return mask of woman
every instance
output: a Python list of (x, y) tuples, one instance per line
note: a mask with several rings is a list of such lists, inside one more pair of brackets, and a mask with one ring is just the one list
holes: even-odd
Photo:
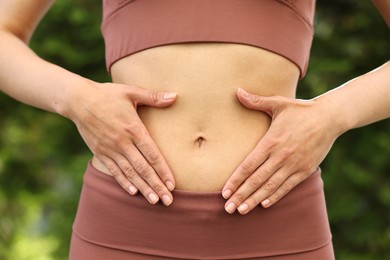
[[(94, 156), (87, 170), (72, 240), (71, 259), (160, 259), (167, 258), (234, 259), (267, 257), (281, 259), (333, 259), (319, 166), (337, 136), (345, 131), (389, 116), (389, 64), (318, 98), (306, 102), (294, 100), (297, 81), (305, 75), (311, 41), (314, 1), (242, 1), (234, 0), (182, 2), (177, 0), (165, 1), (104, 1), (103, 33), (106, 41), (108, 69), (115, 83), (101, 84), (87, 80), (39, 59), (26, 46), (35, 26), (52, 2), (43, 0), (33, 2), (1, 1), (1, 40), (8, 49), (2, 52), (1, 78), (3, 91), (25, 103), (58, 113), (74, 121)], [(368, 82), (377, 86), (369, 95), (360, 93)], [(389, 2), (379, 1), (382, 12), (389, 14)], [(264, 208), (271, 206), (289, 191), (288, 195), (268, 210), (257, 206), (260, 202)], [(155, 207), (149, 206), (140, 195), (129, 197), (139, 192)], [(363, 106), (371, 108), (359, 114), (353, 113)], [(253, 110), (263, 110), (273, 117), (271, 127), (269, 115)], [(285, 97), (261, 98), (257, 95)], [(119, 190), (114, 178), (124, 188)], [(281, 15), (274, 21), (274, 12)], [(237, 87), (255, 94), (251, 95)], [(357, 102), (349, 100), (352, 95)], [(157, 203), (159, 199), (167, 206)], [(21, 73), (24, 77), (13, 77)]]

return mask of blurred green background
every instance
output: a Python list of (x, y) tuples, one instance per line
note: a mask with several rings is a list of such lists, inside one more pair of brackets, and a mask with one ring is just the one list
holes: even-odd
[[(0, 94), (0, 259), (24, 260), (31, 259), (67, 259), (71, 227), (75, 214), (82, 182), (82, 174), (91, 155), (72, 122), (53, 114), (29, 107)], [(390, 121), (386, 120), (363, 128), (353, 130), (340, 137), (322, 165), (328, 209), (334, 244), (337, 259), (390, 259)], [(300, 82), (298, 98), (310, 98), (336, 87), (354, 77), (371, 70), (387, 61), (390, 56), (390, 32), (379, 14), (369, 1), (340, 0), (336, 1), (318, 1), (315, 25), (316, 30), (309, 70), (306, 78)], [(92, 0), (67, 1), (56, 2), (37, 30), (30, 45), (42, 57), (81, 75), (100, 82), (110, 80), (105, 71), (103, 42), (100, 32), (101, 2)], [(365, 86), (372, 89), (376, 86)]]

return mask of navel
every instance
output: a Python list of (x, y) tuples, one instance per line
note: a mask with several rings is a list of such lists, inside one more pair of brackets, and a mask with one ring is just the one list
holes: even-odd
[(196, 146), (200, 149), (203, 147), (206, 141), (206, 139), (202, 136), (198, 136), (195, 140), (194, 142)]

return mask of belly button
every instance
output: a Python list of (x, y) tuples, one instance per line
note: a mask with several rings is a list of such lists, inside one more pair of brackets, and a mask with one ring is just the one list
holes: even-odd
[(203, 137), (202, 136), (198, 137), (195, 141), (195, 146), (196, 144), (199, 148), (203, 148), (201, 147), (205, 144), (203, 143), (207, 140)]

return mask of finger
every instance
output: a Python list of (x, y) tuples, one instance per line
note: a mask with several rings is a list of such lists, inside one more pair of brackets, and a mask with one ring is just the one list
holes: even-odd
[(232, 214), (237, 208), (240, 205), (246, 200), (255, 192), (262, 187), (264, 183), (268, 183), (268, 189), (272, 189), (275, 183), (269, 182), (269, 178), (274, 175), (275, 172), (278, 172), (279, 168), (278, 164), (268, 159), (264, 164), (251, 175), (245, 181), (238, 189), (229, 199), (225, 204), (225, 209), (228, 213)]
[(119, 156), (121, 157), (116, 159), (119, 166), (124, 176), (132, 182), (149, 202), (151, 204), (155, 204), (159, 201), (159, 197), (156, 193), (146, 181), (140, 176), (135, 168), (130, 164), (128, 159), (123, 156)]
[[(277, 189), (277, 191), (267, 198), (261, 201), (261, 205), (265, 208), (267, 208), (273, 205), (286, 195), (288, 193), (299, 184), (304, 181), (307, 177), (302, 179), (299, 175), (300, 174), (295, 174), (291, 176)], [(318, 167), (316, 171), (313, 174), (320, 172), (320, 168)]]
[(277, 109), (278, 110), (286, 105), (290, 101), (284, 97), (278, 96), (268, 96), (270, 97), (263, 96), (259, 96), (248, 92), (240, 88), (237, 91), (237, 96), (240, 102), (246, 107), (251, 109), (263, 111), (272, 117), (273, 115), (277, 113)]
[(273, 175), (256, 191), (248, 198), (242, 203), (238, 206), (237, 210), (238, 210), (240, 214), (246, 214), (251, 211), (251, 210), (257, 206), (268, 197), (275, 193), (279, 188), (286, 180), (288, 177), (286, 173), (282, 167), (279, 171), (278, 171)]
[(143, 156), (147, 161), (153, 168), (161, 180), (171, 192), (175, 186), (175, 180), (174, 176), (164, 158), (155, 143), (154, 143), (147, 130), (141, 123), (140, 126), (136, 132), (133, 137), (133, 141), (137, 149), (141, 152)]
[(175, 101), (176, 97), (176, 93), (172, 92), (167, 92), (157, 91), (147, 90), (142, 88), (136, 87), (132, 87), (131, 90), (130, 94), (130, 98), (135, 104), (135, 106), (140, 105), (145, 105), (155, 107), (163, 107), (167, 106), (171, 104)]
[(222, 190), (222, 195), (225, 199), (229, 199), (230, 197), (247, 178), (261, 165), (265, 162), (268, 156), (267, 150), (267, 146), (265, 146), (263, 139), (256, 145), (254, 150), (251, 151), (248, 155), (232, 174), (227, 181)]
[[(168, 207), (172, 202), (173, 198), (171, 192), (168, 190), (155, 171), (155, 170), (148, 162), (136, 147), (132, 146), (128, 150), (126, 158), (127, 158), (126, 162), (129, 161), (133, 169), (129, 168), (129, 165), (125, 164), (126, 166), (125, 170), (130, 170), (125, 176), (130, 176), (130, 180), (134, 183), (145, 197), (153, 204), (157, 203), (158, 199), (161, 198), (164, 204)], [(142, 178), (142, 182), (140, 181)]]
[(138, 191), (138, 189), (132, 183), (132, 182), (123, 175), (121, 170), (119, 166), (112, 160), (107, 157), (103, 156), (97, 156), (98, 158), (106, 167), (123, 189), (132, 195), (135, 195)]

